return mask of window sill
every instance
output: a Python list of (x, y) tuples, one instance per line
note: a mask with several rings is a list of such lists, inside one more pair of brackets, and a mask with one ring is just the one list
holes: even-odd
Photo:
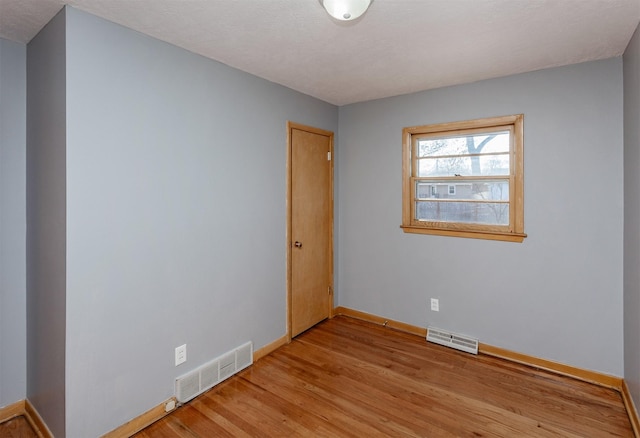
[(489, 240), (504, 241), (522, 243), (524, 239), (527, 235), (523, 233), (506, 233), (482, 231), (464, 231), (422, 227), (408, 226), (401, 226), (402, 230), (406, 233), (422, 234), (446, 236), (454, 237), (469, 238)]

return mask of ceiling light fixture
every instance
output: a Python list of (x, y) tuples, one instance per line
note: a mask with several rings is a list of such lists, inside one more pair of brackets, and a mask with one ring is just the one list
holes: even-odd
[(365, 13), (370, 5), (372, 0), (319, 0), (329, 15), (338, 20), (344, 21), (348, 21), (356, 19)]

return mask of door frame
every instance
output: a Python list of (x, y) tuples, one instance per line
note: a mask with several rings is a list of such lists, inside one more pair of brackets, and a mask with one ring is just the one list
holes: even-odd
[(296, 129), (329, 137), (329, 151), (331, 155), (330, 166), (329, 188), (331, 196), (331, 201), (329, 205), (330, 224), (329, 239), (330, 260), (329, 273), (330, 278), (329, 293), (329, 307), (328, 312), (329, 318), (333, 318), (335, 305), (334, 300), (334, 161), (335, 157), (334, 152), (334, 133), (329, 131), (289, 121), (287, 121), (287, 138), (286, 189), (287, 193), (286, 200), (286, 217), (286, 279), (287, 301), (286, 305), (287, 321), (287, 331), (286, 333), (287, 343), (291, 342), (292, 338), (292, 250), (293, 243), (292, 238), (292, 130)]

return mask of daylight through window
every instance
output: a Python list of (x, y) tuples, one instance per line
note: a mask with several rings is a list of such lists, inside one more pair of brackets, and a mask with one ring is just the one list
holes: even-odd
[(523, 193), (523, 115), (509, 116), (407, 128), (403, 130), (403, 228), (405, 232), (446, 235), (521, 242), (524, 238)]

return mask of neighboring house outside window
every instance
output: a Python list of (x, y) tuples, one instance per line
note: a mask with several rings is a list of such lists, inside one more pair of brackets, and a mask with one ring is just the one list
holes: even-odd
[(510, 116), (405, 128), (403, 132), (403, 230), (409, 233), (432, 234), (521, 242), (526, 236), (524, 230), (523, 171), (523, 115)]

